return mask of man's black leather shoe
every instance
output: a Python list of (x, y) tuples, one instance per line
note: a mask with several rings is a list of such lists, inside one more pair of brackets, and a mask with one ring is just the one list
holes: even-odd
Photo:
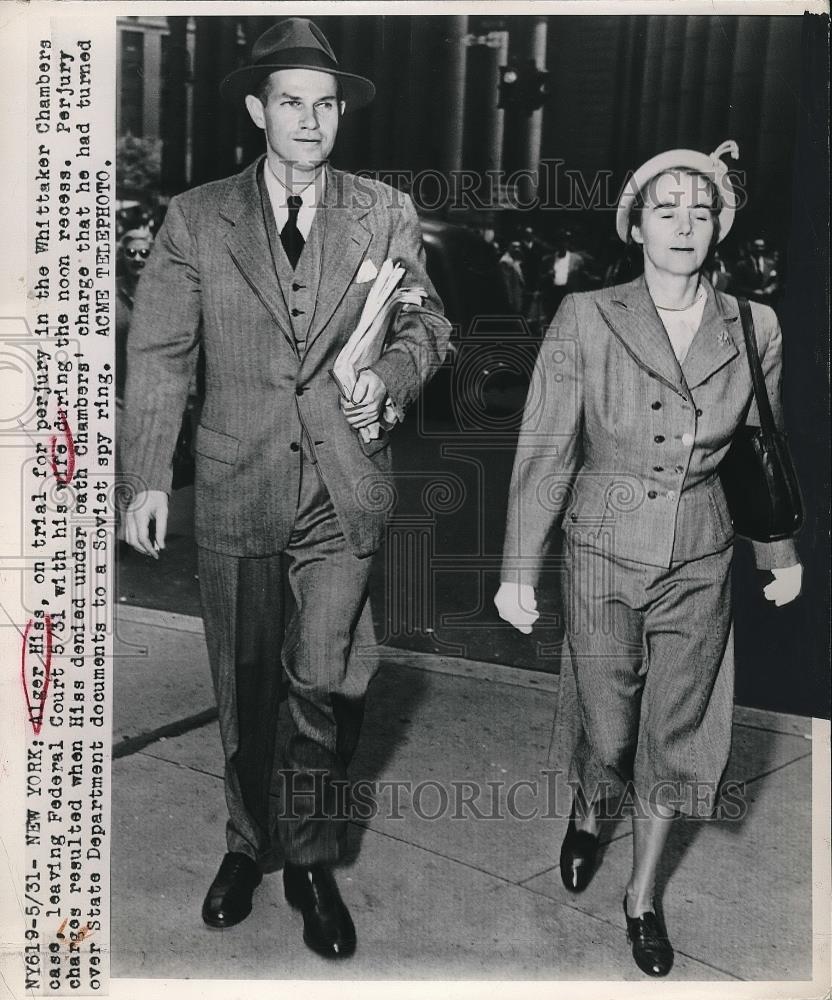
[(574, 809), (573, 810), (562, 845), (560, 855), (560, 870), (563, 884), (569, 891), (577, 893), (583, 891), (589, 883), (595, 870), (599, 841), (598, 836), (576, 829)]
[(255, 861), (247, 855), (239, 852), (230, 852), (225, 855), (216, 876), (209, 889), (202, 906), (202, 918), (207, 925), (218, 928), (231, 927), (245, 919), (252, 910), (252, 893), (260, 883), (262, 877), (259, 867)]
[(633, 957), (639, 968), (648, 975), (658, 977), (667, 975), (671, 970), (674, 959), (674, 952), (660, 920), (654, 912), (648, 911), (634, 918), (627, 915), (627, 902), (625, 896), (624, 907), (628, 940), (631, 944)]
[(285, 896), (288, 902), (302, 913), (304, 924), (303, 938), (308, 947), (325, 958), (345, 958), (353, 954), (356, 946), (356, 932), (348, 910), (342, 899), (331, 871), (323, 865), (305, 866), (288, 863), (284, 865), (283, 873)]

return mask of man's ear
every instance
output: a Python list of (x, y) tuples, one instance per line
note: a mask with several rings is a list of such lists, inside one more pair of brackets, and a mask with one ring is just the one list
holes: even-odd
[(344, 116), (346, 107), (346, 102), (342, 100), (339, 102), (340, 112), (340, 116)]
[(265, 129), (265, 119), (263, 106), (259, 98), (249, 93), (245, 98), (246, 108), (254, 124), (261, 129)]
[(642, 233), (640, 227), (636, 224), (631, 225), (631, 236), (634, 242), (638, 244), (643, 245), (644, 241)]

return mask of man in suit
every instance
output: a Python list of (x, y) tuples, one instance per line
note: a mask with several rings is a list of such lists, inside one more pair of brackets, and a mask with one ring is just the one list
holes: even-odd
[(769, 249), (765, 239), (758, 237), (749, 243), (744, 254), (737, 263), (735, 268), (733, 292), (766, 304), (773, 305), (781, 289), (781, 280), (779, 262)]
[(123, 399), (124, 389), (126, 350), (127, 341), (137, 287), (153, 244), (153, 235), (148, 227), (130, 229), (122, 237), (119, 244), (120, 258), (120, 271), (116, 280), (116, 376), (117, 396), (119, 400)]
[[(202, 918), (210, 926), (227, 928), (247, 917), (271, 845), (270, 791), (278, 774), (283, 780), (277, 832), (284, 857), (285, 898), (303, 914), (306, 945), (325, 957), (346, 957), (355, 950), (355, 929), (330, 869), (342, 853), (346, 824), (343, 791), (348, 763), (356, 745), (373, 662), (361, 653), (358, 636), (371, 630), (367, 600), (371, 558), (381, 541), (388, 512), (377, 498), (391, 492), (390, 426), (368, 442), (358, 432), (381, 418), (388, 398), (402, 414), (444, 358), (450, 326), (425, 271), (419, 224), (410, 199), (388, 186), (332, 169), (328, 161), (343, 114), (372, 100), (372, 82), (341, 70), (323, 33), (309, 20), (292, 18), (273, 26), (253, 44), (252, 63), (223, 80), (223, 97), (244, 102), (253, 122), (265, 133), (266, 155), (234, 177), (198, 187), (173, 199), (143, 279), (130, 337), (126, 416), (123, 428), (124, 467), (141, 485), (126, 518), (126, 539), (141, 552), (156, 558), (164, 545), (171, 456), (200, 342), (205, 355), (205, 398), (196, 440), (195, 524), (206, 636), (224, 746), (228, 851), (204, 901)], [(388, 257), (406, 267), (405, 284), (425, 287), (427, 299), (399, 313), (381, 358), (360, 374), (351, 400), (343, 401), (329, 370), (356, 326), (374, 276)], [(292, 728), (278, 773), (274, 763), (275, 730), (283, 663)], [(284, 580), (296, 604), (284, 629)]]
[(563, 299), (569, 294), (587, 289), (598, 282), (592, 272), (593, 261), (590, 255), (577, 247), (574, 231), (561, 226), (556, 235), (554, 253), (544, 259), (540, 288), (545, 319), (548, 326)]

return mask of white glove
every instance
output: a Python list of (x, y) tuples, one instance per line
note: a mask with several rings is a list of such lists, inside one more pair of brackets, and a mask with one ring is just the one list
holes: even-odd
[(802, 565), (799, 563), (785, 568), (776, 568), (771, 570), (775, 579), (763, 588), (765, 598), (779, 606), (789, 603), (798, 597), (801, 591), (802, 579)]
[(532, 625), (536, 622), (539, 616), (533, 587), (527, 584), (511, 583), (503, 581), (495, 597), (494, 602), (500, 616), (523, 634), (530, 634)]

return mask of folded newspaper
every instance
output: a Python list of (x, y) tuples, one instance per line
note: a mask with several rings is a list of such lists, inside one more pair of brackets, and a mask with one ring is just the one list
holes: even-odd
[[(366, 300), (357, 326), (335, 361), (331, 373), (345, 399), (350, 400), (360, 372), (378, 360), (384, 348), (394, 313), (404, 305), (420, 306), (427, 296), (426, 289), (418, 286), (396, 290), (405, 272), (405, 268), (388, 258), (380, 269)], [(386, 424), (391, 425), (403, 417), (389, 396), (385, 402), (382, 416)], [(365, 443), (380, 436), (381, 423), (377, 421), (359, 431)]]

